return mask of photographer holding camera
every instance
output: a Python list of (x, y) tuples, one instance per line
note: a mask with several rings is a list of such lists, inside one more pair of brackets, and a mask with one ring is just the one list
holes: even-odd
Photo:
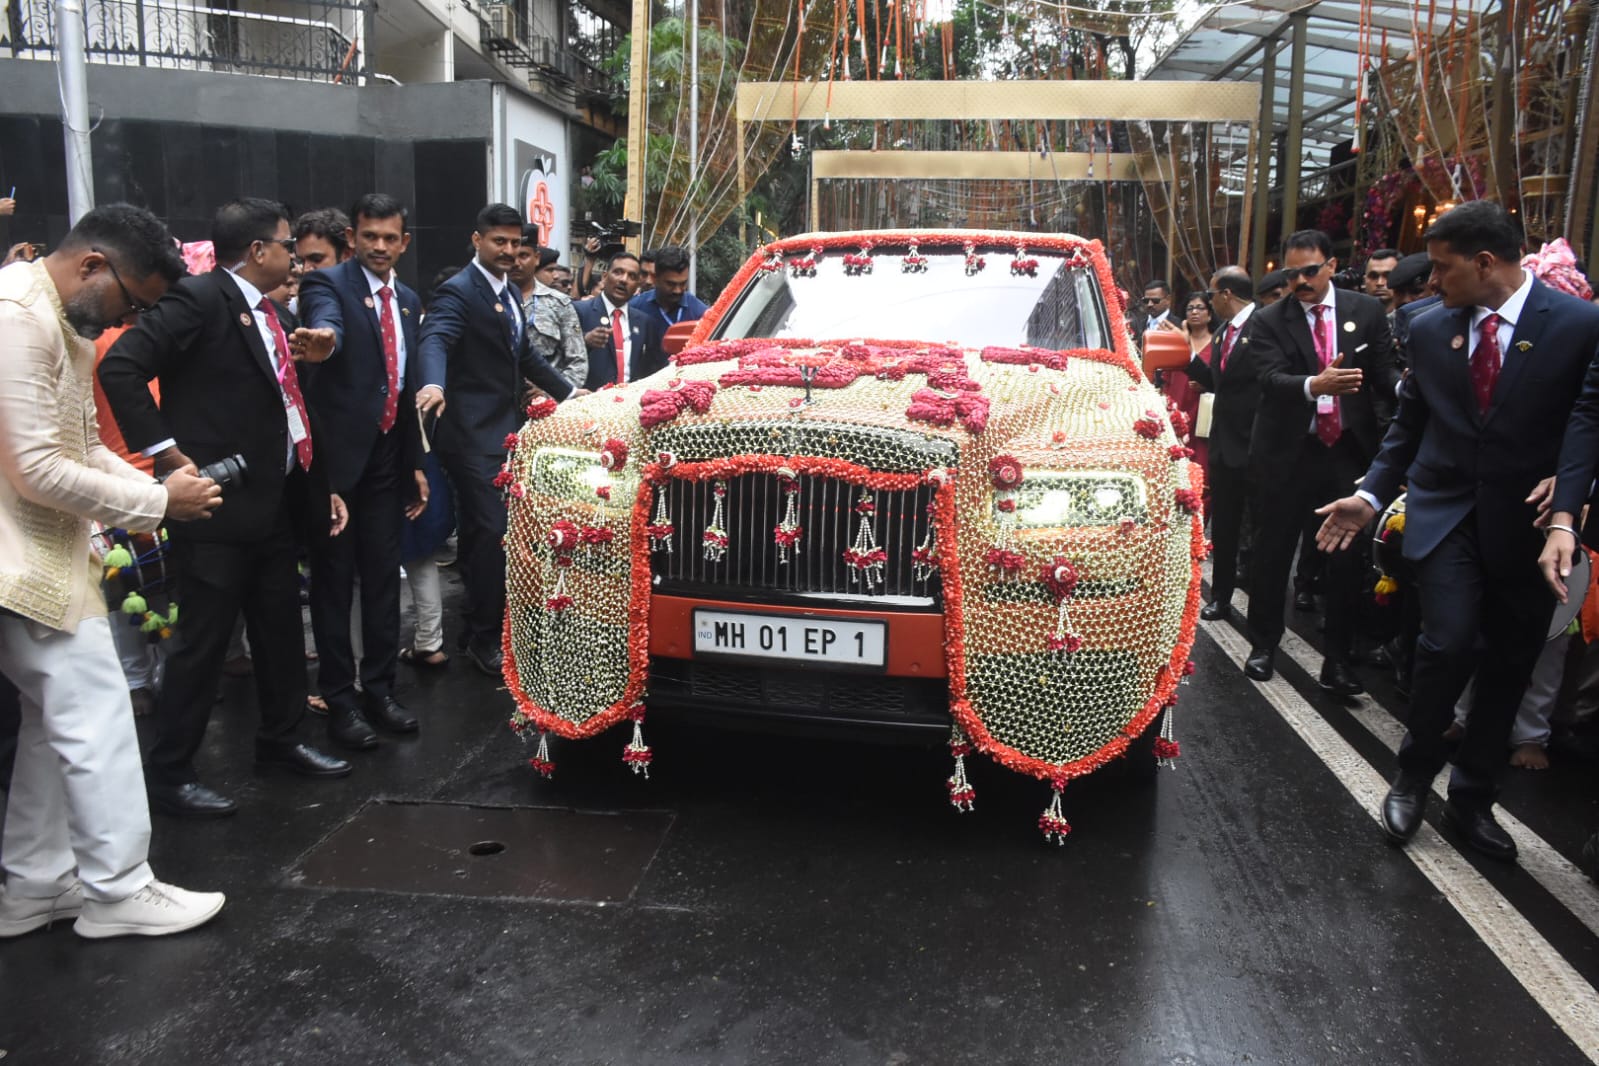
[[(312, 423), (300, 389), (296, 359), (323, 360), (331, 353), (332, 339), (312, 332), (292, 351), (284, 323), (287, 312), (263, 297), (289, 277), (294, 243), (285, 210), (278, 203), (249, 197), (223, 205), (212, 223), (217, 269), (181, 280), (116, 343), (100, 364), (99, 378), (129, 447), (155, 456), (158, 472), (240, 458), (221, 467), (238, 483), (226, 489), (225, 502), (207, 523), (171, 523), (171, 541), (182, 610), (155, 717), (156, 735), (145, 764), (151, 808), (175, 816), (232, 815), (235, 803), (201, 784), (192, 761), (203, 740), (234, 620), (243, 612), (252, 648), (261, 720), (255, 746), (255, 761), (322, 778), (345, 776), (351, 766), (305, 743), (306, 680), (296, 544), (297, 529), (314, 522), (342, 529), (343, 503), (330, 494)], [(162, 404), (154, 404), (146, 384), (160, 377)]]

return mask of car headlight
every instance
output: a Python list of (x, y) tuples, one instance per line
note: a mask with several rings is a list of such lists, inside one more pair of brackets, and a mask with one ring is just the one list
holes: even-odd
[(1128, 474), (1094, 471), (1028, 471), (1014, 494), (1016, 524), (1025, 527), (1081, 527), (1114, 526), (1125, 520), (1143, 521), (1146, 517), (1146, 491), (1142, 479)]
[(612, 490), (611, 505), (628, 504), (637, 496), (637, 476), (630, 470), (614, 475), (605, 469), (597, 452), (544, 446), (534, 453), (532, 468), (532, 490), (546, 496), (582, 503), (597, 503), (596, 491), (599, 487), (609, 485)]

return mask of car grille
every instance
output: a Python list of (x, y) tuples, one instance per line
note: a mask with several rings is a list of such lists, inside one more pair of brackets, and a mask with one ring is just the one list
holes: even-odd
[(798, 520), (803, 532), (787, 563), (781, 563), (773, 533), (783, 516), (786, 500), (776, 475), (753, 473), (728, 479), (723, 515), (730, 545), (721, 561), (706, 560), (700, 538), (714, 512), (713, 484), (709, 482), (668, 481), (668, 511), (677, 533), (673, 552), (654, 551), (652, 564), (658, 592), (688, 591), (714, 595), (735, 591), (764, 594), (761, 599), (790, 597), (836, 601), (864, 601), (887, 608), (929, 608), (940, 602), (936, 572), (925, 581), (914, 578), (913, 550), (925, 540), (932, 521), (926, 511), (935, 491), (926, 484), (910, 490), (874, 491), (876, 510), (871, 519), (877, 543), (888, 555), (880, 583), (871, 587), (844, 561), (844, 551), (853, 544), (861, 519), (852, 509), (861, 489), (833, 478), (800, 476)]

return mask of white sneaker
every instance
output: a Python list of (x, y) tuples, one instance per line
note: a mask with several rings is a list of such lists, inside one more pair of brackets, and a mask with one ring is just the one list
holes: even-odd
[(55, 921), (79, 916), (82, 909), (83, 901), (81, 882), (75, 881), (70, 887), (54, 897), (36, 898), (19, 897), (8, 894), (4, 885), (0, 885), (0, 937), (13, 937), (50, 925)]
[(85, 938), (103, 938), (130, 935), (156, 936), (174, 934), (198, 927), (215, 917), (226, 900), (222, 893), (194, 892), (157, 881), (153, 881), (133, 895), (117, 902), (98, 902), (91, 899), (83, 900), (81, 913), (74, 925), (74, 931)]

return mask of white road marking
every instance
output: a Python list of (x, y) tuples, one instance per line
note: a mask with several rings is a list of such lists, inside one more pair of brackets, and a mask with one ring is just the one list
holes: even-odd
[[(1575, 916), (1594, 936), (1599, 936), (1599, 892), (1582, 871), (1501, 805), (1496, 811), (1496, 819), (1517, 844), (1520, 866)], [(1348, 708), (1350, 715), (1391, 751), (1396, 753), (1405, 731), (1404, 726), (1367, 695)], [(1322, 657), (1311, 645), (1290, 629), (1284, 635), (1279, 649), (1314, 679), (1319, 673)], [(1433, 793), (1442, 799), (1447, 799), (1447, 774), (1440, 774), (1432, 783)], [(1247, 612), (1248, 596), (1236, 593), (1235, 600), (1242, 601)]]
[[(1461, 915), (1535, 1001), (1592, 1062), (1599, 1063), (1599, 992), (1581, 977), (1516, 908), (1430, 826), (1424, 823), (1416, 838), (1404, 849), (1407, 856)], [(1313, 709), (1288, 682), (1279, 676), (1264, 684), (1255, 683), (1257, 690), (1333, 773), (1361, 807), (1376, 821), (1380, 803), (1387, 790), (1388, 782)], [(1202, 629), (1240, 668), (1249, 654), (1249, 641), (1225, 623), (1203, 623)], [(1372, 847), (1384, 846), (1374, 839)]]

